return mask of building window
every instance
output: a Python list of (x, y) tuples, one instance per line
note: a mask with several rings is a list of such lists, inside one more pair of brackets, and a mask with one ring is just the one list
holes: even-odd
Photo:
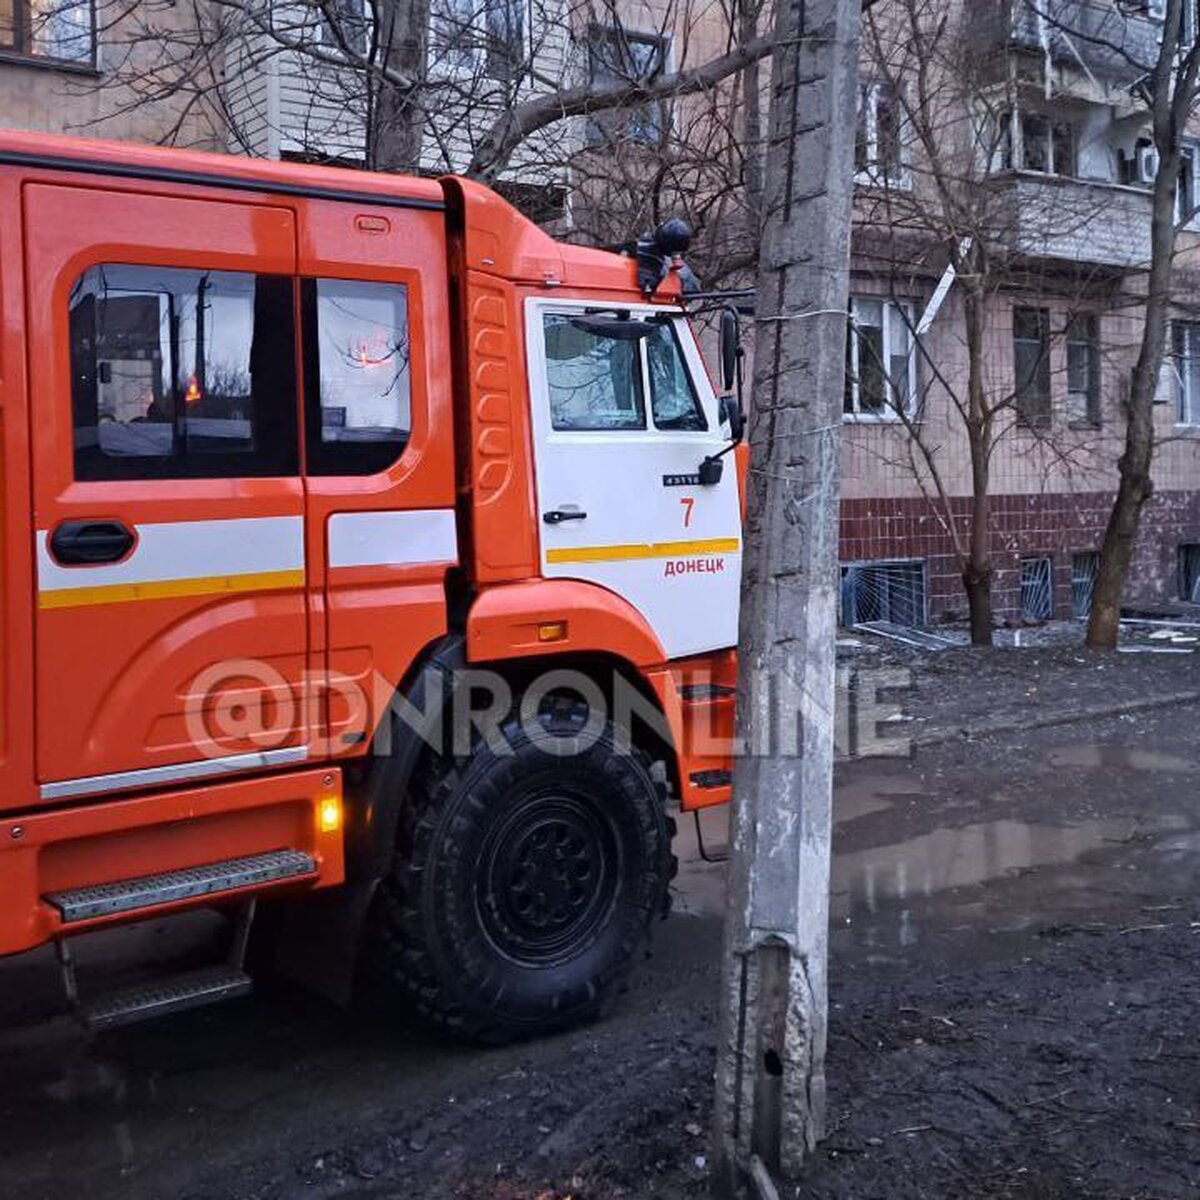
[(841, 567), (841, 588), (840, 592), (841, 624), (848, 628), (870, 622), (883, 622), (909, 627), (920, 627), (926, 624), (926, 592), (924, 563), (920, 561), (853, 563)]
[(1196, 215), (1200, 202), (1197, 186), (1200, 179), (1200, 145), (1186, 142), (1181, 148), (1180, 170), (1176, 191), (1176, 220), (1178, 224), (1189, 224)]
[(69, 314), (75, 475), (78, 480), (113, 480), (284, 476), (297, 474), (294, 291), (291, 279), (229, 272), (104, 264), (88, 269), (71, 289)]
[(1200, 603), (1200, 544), (1183, 544), (1178, 547), (1178, 572), (1180, 599), (1194, 603)]
[(1085, 620), (1090, 618), (1095, 581), (1098, 573), (1099, 554), (1093, 550), (1072, 554), (1071, 595), (1073, 617), (1078, 620)]
[(906, 157), (906, 121), (900, 99), (891, 83), (866, 83), (859, 89), (858, 116), (855, 149), (856, 181), (868, 185), (879, 186), (908, 187), (910, 182)]
[[(668, 40), (656, 34), (633, 31), (620, 27), (593, 27), (588, 42), (589, 83), (600, 88), (623, 84), (651, 84), (667, 72), (670, 46)], [(658, 144), (669, 124), (669, 111), (667, 103), (661, 101), (627, 108), (615, 109), (594, 115), (589, 123), (589, 139), (593, 144), (616, 137), (643, 144)]]
[(1100, 422), (1100, 365), (1098, 321), (1095, 316), (1074, 316), (1067, 325), (1066, 335), (1068, 390), (1068, 420), (1073, 425), (1099, 426)]
[(411, 431), (411, 357), (406, 286), (401, 284), (325, 279), (304, 281), (303, 308), (305, 352), (305, 382), (308, 393), (307, 470), (314, 475), (367, 475), (386, 470), (404, 451)]
[(429, 30), (431, 67), (442, 72), (457, 73), (475, 71), (481, 44), (474, 27), (475, 7), (473, 0), (432, 0)]
[(1174, 322), (1172, 330), (1173, 350), (1178, 386), (1177, 424), (1185, 426), (1200, 426), (1200, 323), (1186, 322)]
[(847, 362), (844, 416), (848, 419), (899, 419), (903, 415), (912, 416), (915, 410), (917, 387), (912, 308), (906, 304), (870, 298), (852, 298), (847, 346)]
[(1073, 177), (1077, 173), (1076, 160), (1076, 135), (1073, 127), (1069, 122), (1057, 121), (1039, 112), (1013, 111), (1002, 113), (998, 151), (999, 168), (1003, 170), (1016, 169), (1050, 175)]
[[(1198, 0), (1183, 0), (1181, 11), (1181, 37), (1183, 46), (1190, 46), (1196, 39), (1198, 27), (1197, 14)], [(1151, 19), (1165, 22), (1168, 0), (1140, 0), (1140, 5)]]
[(1039, 308), (1015, 307), (1013, 311), (1013, 336), (1015, 379), (1015, 402), (1018, 421), (1031, 428), (1043, 428), (1049, 425), (1051, 408), (1050, 352), (1050, 315), (1048, 310)]
[(0, 50), (33, 58), (91, 66), (95, 60), (95, 15), (94, 0), (0, 0)]
[(1023, 619), (1033, 621), (1045, 621), (1053, 618), (1053, 578), (1052, 559), (1047, 556), (1020, 558), (1020, 612)]
[(487, 42), (486, 68), (488, 76), (501, 81), (511, 81), (517, 74), (524, 59), (524, 18), (525, 8), (523, 0), (489, 0), (486, 11)]
[(367, 53), (370, 42), (370, 21), (366, 0), (328, 0), (322, 9), (321, 24), (322, 43), (336, 49), (347, 48), (352, 54), (363, 55)]

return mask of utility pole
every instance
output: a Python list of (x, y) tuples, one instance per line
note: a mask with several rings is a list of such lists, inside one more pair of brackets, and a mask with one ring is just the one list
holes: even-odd
[(714, 1190), (721, 1198), (775, 1195), (774, 1179), (794, 1177), (824, 1131), (826, 998), (838, 567), (838, 474), (844, 381), (861, 0), (783, 0), (777, 10), (768, 142), (766, 146), (750, 442), (751, 456), (742, 597), (738, 723), (741, 752), (734, 771), (734, 807), (717, 1069)]

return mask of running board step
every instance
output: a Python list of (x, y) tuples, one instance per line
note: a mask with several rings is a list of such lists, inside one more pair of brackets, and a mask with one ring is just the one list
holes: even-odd
[(164, 873), (139, 877), (47, 894), (43, 899), (61, 913), (65, 925), (117, 914), (148, 910), (183, 900), (232, 892), (265, 884), (317, 874), (317, 865), (310, 855), (295, 850), (282, 850)]
[(239, 969), (223, 966), (203, 968), (156, 983), (113, 993), (80, 1008), (79, 1015), (86, 1028), (96, 1032), (246, 995), (251, 991), (252, 984), (249, 976)]

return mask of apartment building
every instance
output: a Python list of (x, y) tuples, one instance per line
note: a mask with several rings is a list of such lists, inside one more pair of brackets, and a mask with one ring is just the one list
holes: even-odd
[[(152, 142), (169, 139), (208, 150), (223, 145), (223, 132), (215, 126), (208, 111), (189, 104), (187, 95), (159, 96), (149, 103), (125, 82), (153, 58), (154, 50), (137, 37), (136, 5), (119, 5), (107, 0), (0, 0), (0, 123), (11, 128)], [(185, 6), (156, 5), (155, 20), (165, 38), (187, 27)], [(122, 67), (119, 79), (113, 68)]]
[[(864, 40), (848, 380), (844, 407), (842, 541), (844, 621), (887, 619), (916, 624), (964, 614), (962, 551), (974, 508), (971, 448), (966, 429), (970, 378), (964, 288), (947, 268), (950, 247), (987, 246), (972, 257), (984, 308), (976, 380), (998, 415), (988, 462), (995, 615), (1004, 620), (1085, 617), (1123, 439), (1123, 403), (1139, 343), (1150, 243), (1150, 190), (1158, 164), (1149, 135), (1142, 64), (1153, 60), (1162, 30), (1162, 3), (1106, 0), (929, 0), (927, 28), (910, 20), (922, 6), (885, 0)], [(1179, 252), (1169, 356), (1157, 394), (1155, 481), (1127, 589), (1127, 603), (1162, 608), (1183, 599), (1200, 601), (1200, 245), (1200, 136), (1188, 149), (1177, 199)], [(913, 77), (918, 58), (942, 74), (932, 85)], [(1188, 8), (1186, 37), (1196, 35), (1195, 8)]]

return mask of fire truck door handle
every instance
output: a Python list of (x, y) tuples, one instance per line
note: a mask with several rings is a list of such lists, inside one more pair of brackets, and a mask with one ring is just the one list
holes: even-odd
[(55, 529), (49, 545), (52, 556), (59, 564), (68, 566), (112, 563), (124, 558), (135, 543), (134, 533), (120, 522), (108, 520), (81, 520), (64, 522)]
[(543, 514), (543, 519), (546, 524), (556, 525), (565, 521), (586, 519), (588, 513), (577, 510), (554, 509)]

